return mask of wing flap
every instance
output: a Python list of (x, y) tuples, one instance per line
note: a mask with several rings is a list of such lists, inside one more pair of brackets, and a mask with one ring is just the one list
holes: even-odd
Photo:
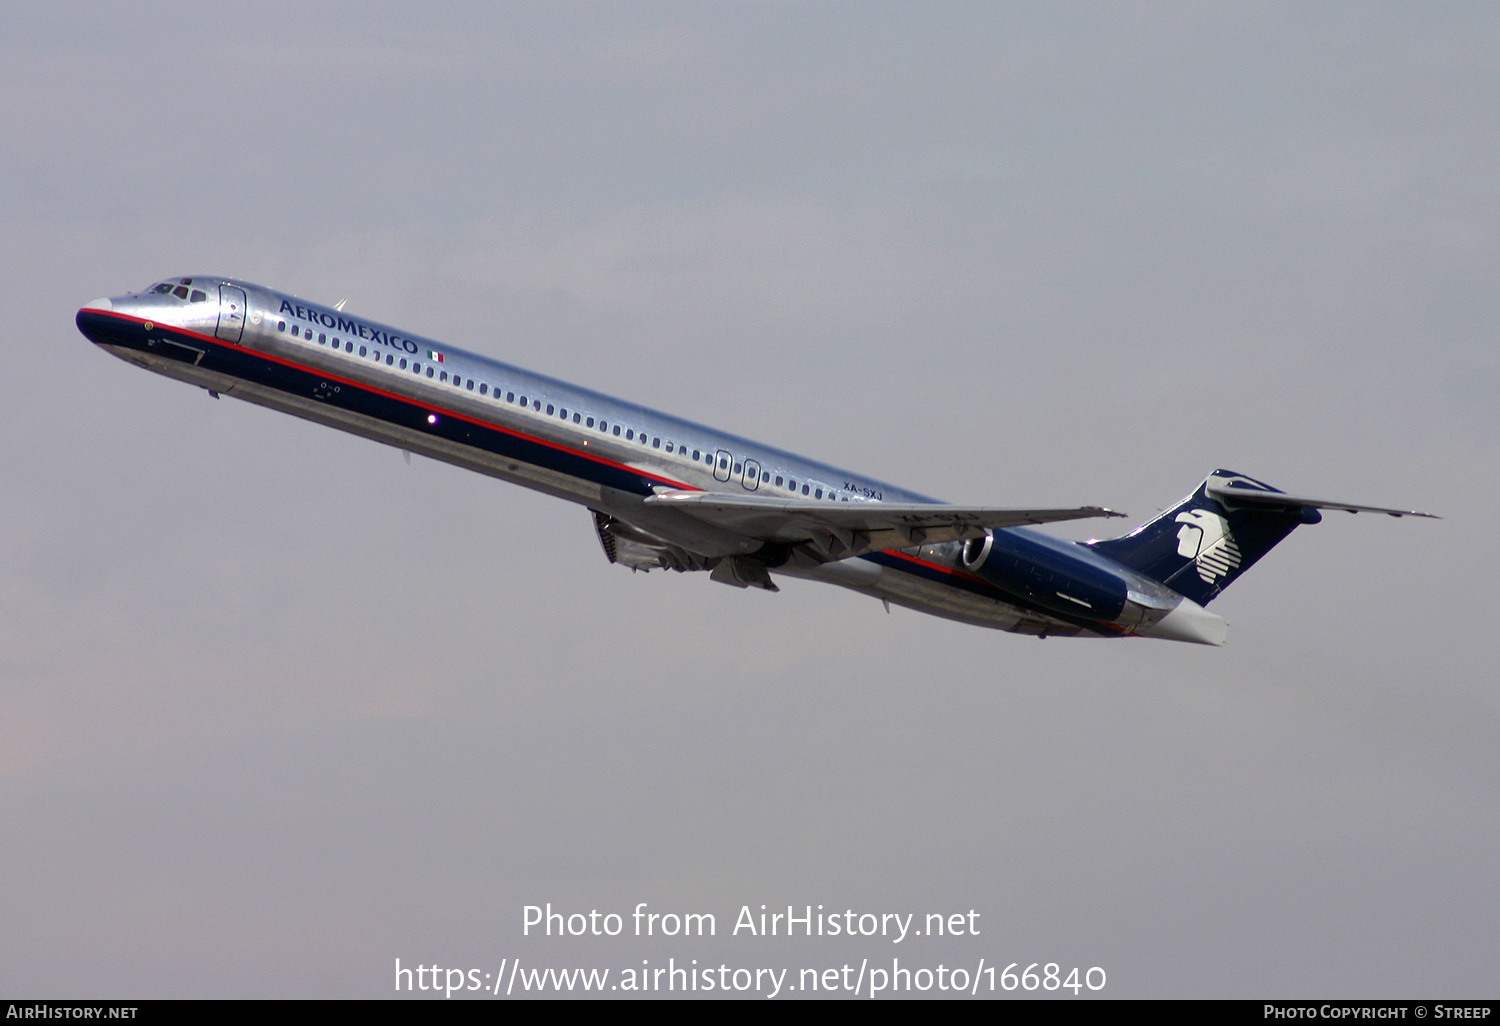
[(1096, 517), (1117, 517), (1125, 514), (1097, 506), (1025, 509), (957, 506), (933, 503), (835, 502), (677, 490), (661, 492), (645, 499), (647, 504), (675, 509), (726, 530), (779, 543), (811, 542), (834, 559), (858, 554), (981, 537), (985, 530)]

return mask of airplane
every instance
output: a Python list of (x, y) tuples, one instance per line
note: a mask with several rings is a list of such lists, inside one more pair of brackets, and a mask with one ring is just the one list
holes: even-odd
[(230, 278), (191, 276), (159, 280), (141, 291), (90, 302), (77, 311), (76, 324), (86, 338), (124, 361), (220, 395), (238, 398), (584, 505), (608, 561), (637, 570), (701, 571), (725, 585), (777, 592), (777, 576), (828, 582), (907, 608), (969, 624), (1035, 636), (1143, 637), (1222, 646), (1228, 624), (1205, 607), (1294, 528), (1321, 521), (1320, 509), (1426, 517), (1432, 514), (1289, 495), (1244, 474), (1215, 469), (1185, 499), (1121, 537), (1075, 542), (1034, 530), (1032, 524), (1125, 515), (1105, 507), (1019, 508), (957, 506), (393, 328), (281, 292)]

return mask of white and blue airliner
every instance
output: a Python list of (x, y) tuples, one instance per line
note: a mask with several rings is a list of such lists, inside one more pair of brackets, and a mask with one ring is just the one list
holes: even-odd
[(1320, 521), (1320, 508), (1419, 516), (1431, 514), (1292, 496), (1241, 474), (1216, 469), (1184, 500), (1122, 537), (1073, 543), (1025, 525), (1122, 514), (1099, 506), (1041, 509), (953, 506), (891, 485), (414, 335), (242, 280), (196, 276), (165, 279), (139, 292), (91, 302), (78, 311), (75, 323), (88, 339), (127, 362), (224, 396), (242, 399), (587, 506), (606, 559), (639, 570), (703, 571), (724, 584), (776, 591), (781, 574), (836, 584), (891, 603), (966, 623), (1036, 636), (1149, 637), (1218, 645), (1226, 640), (1226, 622), (1204, 606), (1297, 526)]

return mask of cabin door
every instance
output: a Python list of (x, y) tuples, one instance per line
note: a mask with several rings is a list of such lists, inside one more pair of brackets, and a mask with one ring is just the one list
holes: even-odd
[(221, 285), (219, 289), (220, 297), (220, 309), (216, 333), (217, 338), (236, 343), (241, 340), (245, 320), (246, 302), (246, 294), (242, 289), (229, 285)]

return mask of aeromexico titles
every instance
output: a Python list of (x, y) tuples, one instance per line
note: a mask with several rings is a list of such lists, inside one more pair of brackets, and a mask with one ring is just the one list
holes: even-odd
[(1218, 645), (1226, 639), (1226, 623), (1204, 607), (1298, 525), (1319, 522), (1321, 508), (1422, 516), (1429, 514), (1288, 495), (1242, 474), (1216, 469), (1183, 501), (1119, 538), (1078, 542), (1059, 539), (1025, 525), (1122, 514), (1098, 506), (1036, 509), (956, 506), (351, 315), (242, 281), (196, 276), (162, 280), (143, 291), (87, 303), (75, 318), (84, 336), (123, 360), (221, 395), (240, 398), (587, 506), (606, 558), (637, 570), (702, 571), (721, 583), (775, 591), (777, 575), (824, 581), (915, 610), (980, 626), (1040, 636), (1151, 637)]

